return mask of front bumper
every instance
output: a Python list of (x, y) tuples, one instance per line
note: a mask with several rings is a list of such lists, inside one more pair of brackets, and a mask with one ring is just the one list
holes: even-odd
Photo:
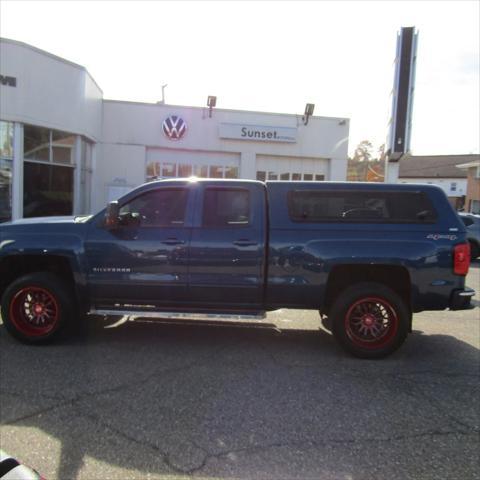
[(466, 287), (463, 289), (454, 290), (451, 295), (449, 306), (450, 310), (461, 310), (475, 308), (471, 303), (471, 299), (475, 294), (475, 290), (470, 288)]

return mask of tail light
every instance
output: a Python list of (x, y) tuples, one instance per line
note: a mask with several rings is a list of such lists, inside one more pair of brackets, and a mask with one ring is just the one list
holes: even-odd
[(464, 244), (459, 244), (454, 247), (454, 273), (458, 275), (467, 275), (469, 269), (470, 261), (470, 246), (469, 242)]

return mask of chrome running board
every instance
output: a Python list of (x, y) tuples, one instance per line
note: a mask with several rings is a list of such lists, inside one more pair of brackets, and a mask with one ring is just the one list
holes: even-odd
[(258, 323), (264, 323), (266, 316), (265, 312), (258, 312), (254, 314), (214, 313), (200, 313), (178, 312), (151, 311), (103, 309), (93, 309), (88, 312), (89, 315), (112, 316), (122, 316), (127, 317), (130, 321), (138, 318), (182, 320), (216, 322), (235, 322)]

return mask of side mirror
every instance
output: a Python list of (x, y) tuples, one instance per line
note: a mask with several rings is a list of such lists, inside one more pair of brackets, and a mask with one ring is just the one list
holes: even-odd
[(118, 201), (112, 201), (108, 203), (105, 214), (105, 225), (107, 229), (114, 229), (118, 227), (119, 223), (119, 206)]

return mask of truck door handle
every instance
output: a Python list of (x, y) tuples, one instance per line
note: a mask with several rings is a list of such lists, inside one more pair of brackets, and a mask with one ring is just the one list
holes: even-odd
[(240, 239), (235, 241), (234, 240), (233, 244), (241, 247), (254, 246), (258, 245), (258, 242), (253, 241), (248, 239)]
[(185, 242), (176, 238), (168, 238), (164, 240), (160, 243), (167, 245), (177, 245), (184, 244)]

